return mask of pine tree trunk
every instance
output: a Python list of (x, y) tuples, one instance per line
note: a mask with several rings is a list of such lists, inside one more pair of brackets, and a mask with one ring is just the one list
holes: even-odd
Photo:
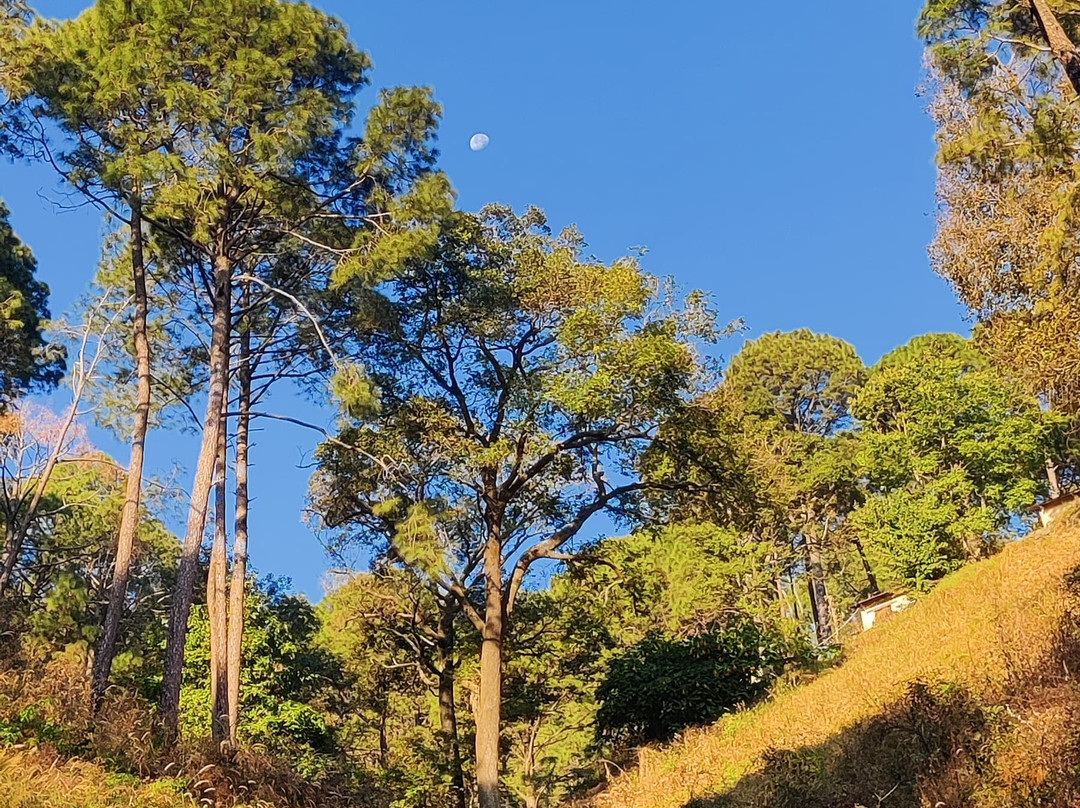
[(235, 531), (228, 605), (227, 674), (228, 693), (229, 741), (232, 751), (238, 747), (237, 735), (239, 718), (243, 636), (245, 621), (245, 598), (248, 555), (248, 481), (251, 390), (250, 333), (246, 323), (239, 336), (238, 399), (238, 416), (236, 436), (236, 450)]
[(388, 771), (389, 767), (389, 750), (387, 728), (390, 706), (385, 700), (380, 706), (379, 723), (379, 763), (380, 767), (384, 773)]
[(451, 603), (444, 606), (441, 631), (442, 638), (438, 647), (439, 685), (438, 695), (441, 732), (443, 736), (450, 775), (452, 804), (453, 808), (466, 808), (466, 796), (456, 711), (455, 686), (455, 670), (453, 656), (455, 644), (454, 620), (456, 615), (455, 606)]
[(227, 421), (223, 417), (223, 423), (219, 433), (218, 449), (215, 473), (215, 522), (206, 589), (210, 647), (210, 699), (212, 740), (220, 751), (232, 735), (228, 724), (229, 718), (227, 662), (227, 602), (226, 597), (227, 567), (226, 492), (227, 460)]
[(206, 522), (209, 495), (213, 482), (213, 475), (227, 383), (229, 343), (229, 318), (231, 303), (231, 267), (227, 258), (219, 257), (215, 263), (213, 328), (210, 352), (210, 385), (201, 446), (191, 493), (187, 524), (169, 620), (160, 706), (161, 717), (166, 744), (175, 743), (178, 728), (180, 691), (182, 682), (185, 647), (194, 586)]
[(1045, 0), (1029, 0), (1031, 11), (1051, 50), (1054, 57), (1062, 67), (1075, 93), (1080, 97), (1080, 53), (1064, 29), (1052, 9)]
[(819, 545), (808, 533), (804, 542), (811, 600), (814, 613), (817, 641), (822, 645), (827, 644), (832, 638), (832, 627), (833, 623)]
[(95, 714), (100, 707), (109, 683), (119, 630), (125, 607), (134, 544), (139, 524), (144, 457), (151, 399), (151, 360), (147, 329), (148, 301), (140, 200), (135, 196), (131, 202), (131, 228), (132, 274), (134, 285), (135, 312), (133, 332), (136, 361), (137, 395), (125, 496), (118, 533), (117, 547), (112, 573), (108, 604), (103, 632), (96, 654), (92, 683), (92, 706)]
[(505, 621), (502, 593), (502, 568), (500, 531), (489, 526), (489, 534), (485, 551), (486, 603), (480, 658), (480, 675), (475, 740), (477, 792), (479, 808), (500, 808), (499, 778), (502, 666), (502, 647)]

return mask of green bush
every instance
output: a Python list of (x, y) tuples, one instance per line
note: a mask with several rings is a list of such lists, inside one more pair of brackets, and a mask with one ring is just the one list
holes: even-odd
[(621, 745), (633, 745), (668, 740), (685, 727), (710, 723), (740, 705), (751, 703), (763, 694), (782, 668), (788, 655), (785, 644), (779, 635), (762, 630), (748, 620), (726, 628), (718, 628), (694, 637), (679, 639), (653, 634), (612, 660), (597, 693), (601, 705), (597, 715), (597, 730), (600, 738)]

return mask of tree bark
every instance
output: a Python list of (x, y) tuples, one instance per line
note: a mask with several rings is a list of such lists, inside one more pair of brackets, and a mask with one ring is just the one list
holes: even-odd
[(525, 808), (540, 808), (540, 796), (536, 780), (536, 744), (540, 726), (539, 717), (530, 724), (528, 732), (528, 738), (524, 752), (523, 769), (524, 778), (528, 791), (525, 797)]
[(466, 795), (456, 711), (455, 686), (455, 663), (453, 657), (456, 638), (454, 623), (457, 611), (452, 601), (444, 605), (442, 618), (441, 639), (437, 649), (439, 670), (438, 693), (441, 732), (443, 736), (451, 783), (451, 796), (453, 808), (466, 808)]
[(476, 736), (475, 741), (478, 808), (500, 808), (499, 778), (502, 666), (502, 649), (505, 619), (502, 592), (501, 524), (489, 524), (487, 543), (485, 550), (485, 582), (486, 596), (485, 623), (482, 636), (478, 706), (476, 716)]
[(229, 318), (231, 303), (231, 265), (227, 258), (220, 256), (215, 263), (212, 339), (210, 350), (210, 384), (201, 446), (191, 493), (187, 524), (169, 621), (160, 709), (165, 741), (170, 745), (176, 741), (186, 638), (195, 581), (206, 522), (208, 500), (212, 482), (227, 383), (229, 342)]
[(389, 769), (389, 749), (387, 733), (387, 727), (389, 716), (389, 704), (384, 700), (380, 706), (379, 721), (379, 764), (384, 773)]
[(228, 605), (227, 671), (229, 734), (230, 748), (236, 750), (238, 743), (237, 736), (240, 706), (242, 648), (245, 619), (246, 574), (248, 559), (248, 479), (251, 394), (250, 339), (249, 326), (246, 322), (239, 335), (238, 394), (238, 414), (236, 436), (236, 448), (235, 531)]
[(206, 590), (210, 646), (210, 695), (212, 739), (219, 750), (223, 749), (232, 735), (229, 719), (227, 657), (228, 620), (226, 595), (227, 573), (226, 489), (227, 463), (227, 421), (224, 417), (219, 434), (215, 476), (215, 521)]
[(1080, 52), (1068, 35), (1046, 0), (1028, 0), (1033, 15), (1049, 46), (1054, 57), (1062, 67), (1075, 93), (1080, 97)]
[(136, 195), (131, 202), (131, 244), (135, 310), (133, 329), (137, 384), (136, 403), (124, 504), (122, 510), (104, 627), (95, 658), (92, 682), (92, 707), (95, 714), (99, 709), (109, 684), (119, 630), (125, 608), (134, 544), (139, 524), (145, 448), (151, 400), (151, 357), (147, 330), (148, 301), (140, 200)]
[(853, 542), (867, 578), (869, 588), (871, 594), (877, 594), (880, 590), (879, 583), (870, 564), (864, 548), (860, 540), (855, 535)]
[(807, 533), (804, 541), (811, 602), (813, 608), (817, 640), (822, 645), (827, 644), (832, 638), (832, 619), (820, 549), (816, 540)]
[(1062, 492), (1056, 463), (1052, 460), (1048, 458), (1045, 462), (1050, 498), (1054, 499), (1060, 496)]
[(22, 541), (18, 533), (17, 525), (13, 525), (5, 529), (4, 556), (3, 566), (0, 570), (0, 598), (5, 594), (9, 586), (18, 558), (22, 550)]

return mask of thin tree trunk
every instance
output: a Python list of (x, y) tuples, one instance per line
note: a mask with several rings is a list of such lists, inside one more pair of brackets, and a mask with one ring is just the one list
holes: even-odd
[(1075, 93), (1080, 97), (1080, 53), (1062, 26), (1059, 20), (1046, 0), (1029, 0), (1031, 11), (1044, 36), (1054, 57), (1062, 67)]
[(859, 557), (867, 579), (871, 594), (876, 594), (880, 592), (879, 583), (873, 571), (861, 542), (856, 535), (852, 540)]
[(797, 621), (801, 619), (802, 612), (801, 603), (796, 581), (793, 573), (789, 573), (788, 578), (788, 585), (792, 599), (792, 612), (793, 618)]
[(389, 711), (390, 710), (388, 702), (384, 701), (381, 705), (379, 717), (379, 766), (385, 773), (389, 767), (389, 749), (387, 733), (387, 727)]
[(4, 561), (0, 576), (0, 598), (4, 595), (9, 585), (15, 567), (22, 548), (22, 542), (18, 535), (17, 525), (11, 525), (5, 529), (4, 556)]
[(816, 540), (810, 537), (809, 532), (804, 541), (811, 602), (813, 608), (817, 639), (820, 644), (826, 644), (832, 639), (832, 619), (820, 550)]
[(222, 427), (219, 431), (218, 449), (215, 473), (215, 523), (206, 590), (210, 646), (210, 695), (212, 740), (220, 751), (231, 736), (229, 721), (227, 658), (227, 638), (228, 634), (226, 589), (227, 579), (226, 483), (227, 469), (227, 420), (223, 419)]
[(248, 553), (248, 477), (251, 391), (250, 332), (246, 322), (239, 335), (239, 356), (238, 377), (239, 381), (236, 444), (235, 532), (228, 606), (227, 671), (229, 729), (229, 741), (232, 751), (238, 747), (237, 735), (239, 718), (243, 636), (245, 621), (245, 600)]
[(212, 482), (227, 383), (231, 273), (229, 260), (220, 256), (215, 263), (215, 295), (210, 360), (210, 381), (202, 441), (191, 494), (187, 524), (169, 621), (160, 709), (166, 743), (174, 743), (177, 735), (185, 646), (194, 586), (206, 522), (208, 500)]
[(1062, 492), (1056, 463), (1052, 460), (1048, 458), (1045, 463), (1050, 496), (1053, 499), (1059, 497)]
[(486, 605), (480, 657), (480, 673), (478, 707), (475, 719), (476, 729), (475, 741), (478, 808), (500, 808), (499, 778), (502, 666), (502, 648), (505, 620), (502, 593), (502, 564), (499, 526), (490, 525), (485, 555)]
[(529, 792), (525, 795), (525, 808), (539, 808), (540, 802), (540, 795), (538, 791), (536, 780), (536, 743), (541, 720), (537, 717), (529, 727), (529, 733), (524, 756), (524, 778)]
[(455, 686), (455, 663), (453, 657), (456, 638), (454, 624), (456, 613), (456, 604), (452, 601), (444, 605), (441, 632), (441, 640), (438, 647), (439, 687), (438, 695), (441, 731), (443, 735), (451, 782), (451, 796), (453, 808), (466, 808), (466, 796), (456, 711)]
[(151, 357), (147, 330), (148, 302), (140, 199), (135, 195), (131, 202), (131, 227), (132, 274), (134, 285), (135, 312), (133, 332), (136, 361), (137, 393), (124, 505), (122, 510), (104, 629), (96, 654), (92, 683), (92, 709), (97, 713), (109, 684), (119, 630), (125, 607), (134, 544), (139, 524), (144, 457), (151, 399)]

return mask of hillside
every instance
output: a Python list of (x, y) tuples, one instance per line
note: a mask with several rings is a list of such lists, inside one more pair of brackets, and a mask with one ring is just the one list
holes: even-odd
[(1072, 805), (1080, 794), (1080, 741), (1076, 730), (1080, 707), (1080, 684), (1075, 677), (1078, 633), (1075, 571), (1080, 567), (1080, 530), (1074, 524), (1035, 533), (988, 560), (973, 564), (950, 576), (912, 608), (857, 639), (847, 650), (845, 663), (808, 683), (788, 688), (753, 709), (728, 716), (710, 728), (690, 732), (666, 749), (641, 751), (637, 769), (625, 774), (591, 803), (594, 808), (715, 808), (722, 806), (932, 806)]

